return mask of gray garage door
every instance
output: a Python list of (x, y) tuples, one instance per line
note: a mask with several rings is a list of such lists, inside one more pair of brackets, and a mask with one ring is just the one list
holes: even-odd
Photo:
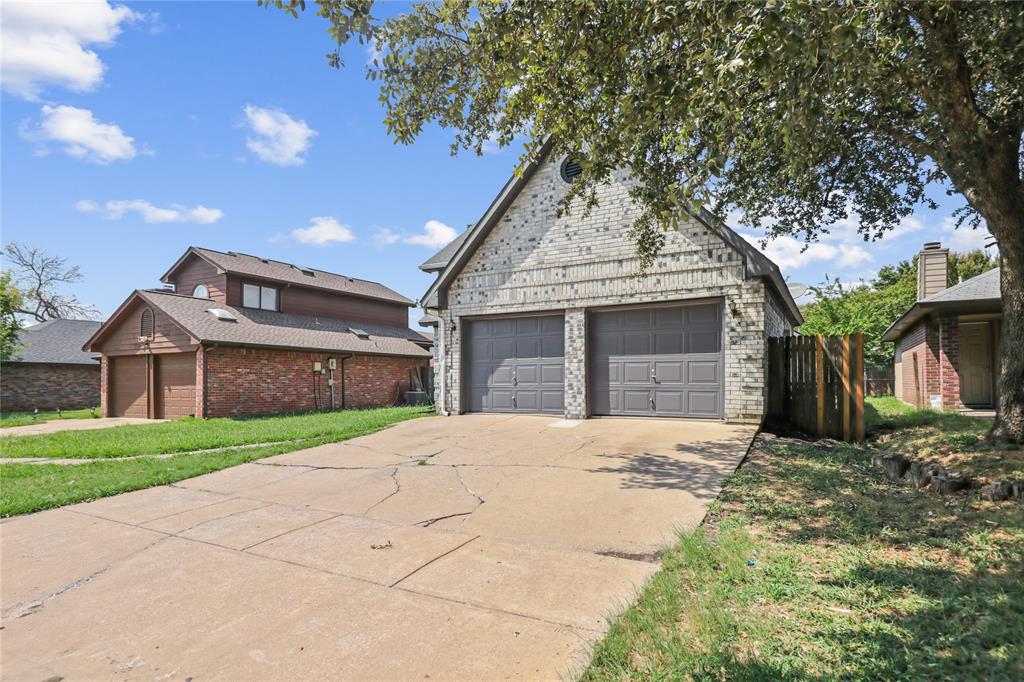
[(540, 412), (562, 414), (564, 402), (564, 319), (559, 316), (509, 318), (471, 321), (466, 325), (464, 345), (467, 411), (476, 412)]
[(722, 374), (721, 303), (628, 309), (594, 313), (590, 319), (591, 339), (589, 375), (591, 412), (601, 415), (664, 416), (699, 418), (716, 418), (722, 416)]

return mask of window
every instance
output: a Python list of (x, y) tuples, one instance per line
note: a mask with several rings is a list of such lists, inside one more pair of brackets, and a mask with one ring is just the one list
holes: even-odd
[(142, 311), (140, 323), (140, 336), (148, 339), (152, 339), (154, 332), (154, 317), (152, 309), (147, 308)]
[(582, 166), (579, 160), (571, 156), (563, 160), (560, 169), (560, 175), (565, 182), (570, 183), (583, 172)]
[(275, 311), (278, 309), (277, 304), (277, 289), (272, 287), (266, 287), (253, 284), (243, 284), (243, 305), (244, 307)]
[(193, 297), (202, 298), (209, 298), (209, 292), (207, 287), (203, 284), (197, 284), (192, 293)]

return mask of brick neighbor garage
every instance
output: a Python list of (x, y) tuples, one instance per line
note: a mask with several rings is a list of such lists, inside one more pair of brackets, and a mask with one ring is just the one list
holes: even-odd
[(412, 387), (412, 374), (424, 371), (430, 361), (429, 339), (407, 328), (408, 307), (413, 303), (381, 285), (243, 255), (190, 249), (164, 279), (190, 293), (165, 290), (136, 290), (85, 346), (102, 356), (101, 391), (104, 415), (158, 418), (249, 416), (334, 409), (379, 407), (400, 404)]
[(99, 356), (82, 350), (82, 345), (99, 327), (101, 323), (84, 320), (51, 320), (19, 330), (18, 337), (20, 346), (0, 371), (0, 407), (6, 412), (61, 409), (66, 410), (98, 407), (100, 403), (100, 373)]

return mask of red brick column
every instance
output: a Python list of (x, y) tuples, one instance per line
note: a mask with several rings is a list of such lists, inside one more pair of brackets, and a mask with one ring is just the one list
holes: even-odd
[(940, 351), (938, 359), (940, 380), (940, 390), (942, 398), (942, 409), (953, 410), (960, 408), (959, 346), (958, 319), (954, 317), (942, 317), (939, 323), (939, 339)]
[(941, 396), (941, 375), (940, 368), (941, 340), (940, 324), (928, 320), (926, 327), (925, 351), (922, 355), (924, 380), (924, 393), (922, 397), (923, 404), (920, 406), (927, 408), (932, 406), (931, 397), (937, 395)]
[(196, 378), (195, 409), (194, 413), (197, 418), (206, 418), (205, 409), (205, 355), (206, 351), (204, 347), (200, 345), (197, 350), (196, 355)]

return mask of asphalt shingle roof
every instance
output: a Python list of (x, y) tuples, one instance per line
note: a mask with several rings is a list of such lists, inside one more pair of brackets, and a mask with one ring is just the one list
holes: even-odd
[(440, 270), (446, 267), (447, 265), (469, 235), (470, 229), (465, 230), (447, 245), (419, 266), (420, 270), (429, 271)]
[(21, 347), (15, 351), (9, 362), (98, 365), (99, 354), (83, 351), (82, 347), (103, 323), (97, 321), (58, 319), (41, 323), (24, 328), (17, 333)]
[(382, 284), (375, 282), (353, 278), (312, 268), (307, 268), (279, 261), (233, 252), (225, 253), (198, 247), (192, 247), (193, 251), (219, 268), (227, 272), (274, 280), (308, 287), (329, 290), (364, 297), (399, 303), (412, 306), (414, 302)]
[(943, 290), (926, 298), (921, 302), (933, 303), (997, 299), (1001, 298), (1000, 275), (1000, 268), (996, 268), (966, 280)]
[[(221, 343), (248, 346), (259, 346), (429, 358), (432, 354), (417, 344), (430, 343), (429, 339), (408, 328), (394, 327), (236, 307), (220, 304), (210, 300), (161, 291), (143, 290), (137, 292), (141, 297), (164, 313), (201, 342)], [(219, 319), (208, 310), (216, 308), (228, 310), (238, 321), (227, 321)], [(368, 338), (361, 338), (349, 329), (359, 329), (368, 332)]]

